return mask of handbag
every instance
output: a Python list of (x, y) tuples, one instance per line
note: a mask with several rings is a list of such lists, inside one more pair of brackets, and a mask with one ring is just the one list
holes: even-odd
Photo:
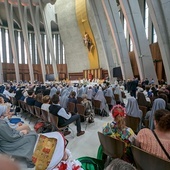
[(170, 156), (162, 144), (155, 132), (153, 130), (153, 133), (158, 142), (165, 154), (170, 161)]

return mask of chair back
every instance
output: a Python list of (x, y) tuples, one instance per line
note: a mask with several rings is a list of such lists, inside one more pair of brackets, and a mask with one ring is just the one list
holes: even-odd
[(78, 114), (84, 116), (85, 116), (85, 106), (81, 104), (76, 104)]
[(23, 111), (26, 111), (26, 103), (24, 101), (20, 100), (19, 101), (18, 100), (19, 104)]
[(77, 103), (81, 103), (81, 102), (83, 99), (84, 98), (78, 97), (77, 98)]
[(141, 110), (143, 114), (143, 118), (145, 118), (147, 112), (147, 108), (148, 107), (139, 105), (139, 109)]
[(35, 115), (34, 106), (28, 105), (27, 103), (27, 106), (30, 114), (31, 113), (33, 115)]
[(121, 91), (122, 98), (126, 98), (125, 92), (123, 91)]
[(111, 105), (111, 102), (112, 98), (108, 96), (105, 96), (106, 101), (108, 105)]
[(49, 112), (45, 110), (41, 109), (41, 114), (42, 112), (41, 117), (45, 122), (49, 122), (48, 118), (49, 114)]
[(119, 98), (119, 94), (114, 94), (115, 101), (119, 101), (120, 99)]
[(36, 106), (34, 106), (35, 113), (36, 117), (41, 118), (41, 108), (40, 108)]
[(100, 109), (101, 101), (97, 100), (93, 100), (92, 103), (93, 103), (93, 107), (96, 109)]
[(167, 161), (158, 157), (147, 152), (133, 145), (132, 144), (131, 148), (134, 160), (138, 170), (170, 170), (170, 161)]
[(74, 113), (75, 111), (75, 103), (69, 102), (68, 103), (67, 108), (68, 112)]
[(67, 128), (67, 126), (61, 127), (58, 126), (58, 116), (52, 115), (54, 114), (49, 113), (50, 119), (50, 121), (53, 127), (57, 129), (59, 131), (61, 131)]
[(139, 125), (140, 123), (140, 118), (138, 117), (134, 117), (127, 115), (126, 116), (125, 120), (126, 122), (126, 126), (129, 127), (136, 133), (138, 132)]
[(99, 140), (101, 144), (103, 149), (103, 153), (112, 158), (121, 158), (124, 153), (125, 145), (126, 144), (122, 141), (111, 137), (100, 132), (98, 132), (98, 134)]

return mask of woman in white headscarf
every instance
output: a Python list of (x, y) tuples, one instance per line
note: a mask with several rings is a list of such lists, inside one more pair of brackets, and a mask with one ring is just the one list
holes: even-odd
[(99, 89), (96, 94), (94, 98), (94, 100), (98, 100), (102, 102), (101, 103), (100, 108), (101, 112), (104, 111), (107, 113), (107, 117), (109, 114), (109, 109), (105, 98), (104, 95), (103, 91)]
[(111, 97), (111, 104), (112, 106), (116, 105), (116, 103), (113, 92), (112, 87), (111, 85), (110, 87), (108, 87), (106, 91), (105, 96)]
[(66, 110), (67, 108), (68, 102), (69, 98), (68, 98), (70, 94), (69, 90), (67, 88), (63, 90), (61, 94), (60, 103), (61, 107), (65, 108)]
[(148, 111), (145, 117), (145, 119), (149, 119), (149, 127), (152, 131), (154, 128), (154, 115), (155, 111), (161, 109), (165, 109), (166, 105), (166, 103), (163, 99), (159, 98), (158, 98), (154, 100), (153, 105), (151, 111)]
[(127, 103), (126, 107), (126, 111), (127, 115), (134, 117), (139, 117), (140, 119), (140, 123), (138, 131), (139, 130), (140, 130), (142, 126), (142, 118), (143, 114), (141, 110), (139, 108), (137, 101), (134, 97), (129, 97)]
[(93, 91), (91, 86), (90, 86), (87, 91), (87, 98), (88, 100), (92, 100), (93, 96)]
[(61, 133), (57, 132), (52, 132), (50, 133), (45, 133), (39, 136), (39, 137), (35, 146), (33, 157), (33, 161), (37, 170), (45, 170), (43, 169), (50, 170), (55, 170), (66, 169), (71, 170), (75, 168), (77, 170), (82, 170), (81, 165), (81, 164), (79, 161), (71, 160), (69, 158), (71, 154), (69, 150), (67, 149), (66, 148), (67, 142)]

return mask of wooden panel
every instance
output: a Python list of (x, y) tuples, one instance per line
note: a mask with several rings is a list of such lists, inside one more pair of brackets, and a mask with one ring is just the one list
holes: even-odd
[(76, 73), (69, 73), (69, 80), (76, 80), (83, 79), (83, 72), (80, 72)]
[(129, 55), (132, 68), (133, 73), (135, 77), (139, 77), (139, 73), (136, 60), (135, 55), (136, 54), (132, 51), (133, 52), (129, 52)]

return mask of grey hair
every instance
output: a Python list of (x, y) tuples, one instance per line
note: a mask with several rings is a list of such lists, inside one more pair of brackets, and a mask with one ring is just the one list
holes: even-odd
[(117, 158), (113, 160), (112, 160), (108, 166), (107, 166), (105, 170), (136, 170), (136, 169), (133, 165), (118, 158)]
[(82, 94), (82, 98), (84, 99), (85, 97), (87, 100), (87, 94)]

